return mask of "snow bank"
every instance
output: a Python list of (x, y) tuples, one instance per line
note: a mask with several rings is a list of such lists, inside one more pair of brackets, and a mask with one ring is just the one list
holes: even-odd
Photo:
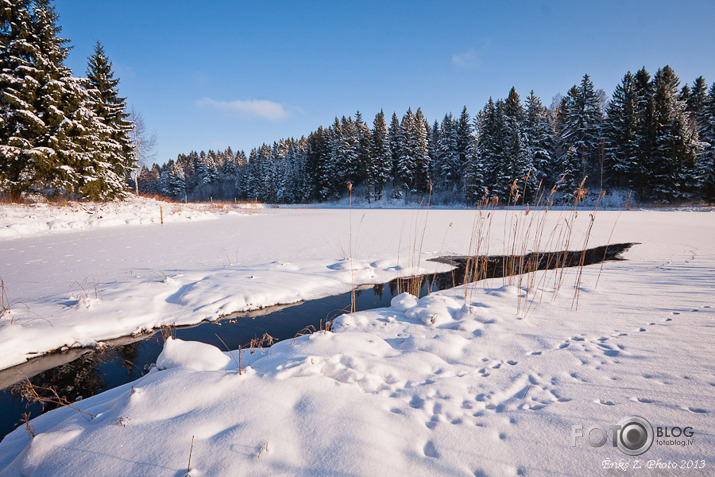
[[(612, 446), (592, 447), (580, 438), (572, 448), (572, 425), (608, 427), (626, 415), (642, 415), (655, 426), (691, 426), (695, 433), (690, 446), (655, 444), (639, 461), (706, 461), (708, 468), (690, 469), (688, 475), (709, 475), (715, 454), (715, 438), (710, 431), (715, 398), (711, 390), (715, 367), (709, 358), (715, 331), (712, 294), (704, 291), (715, 283), (714, 255), (671, 261), (664, 269), (633, 262), (607, 263), (600, 277), (597, 266), (584, 270), (578, 311), (572, 308), (572, 293), (545, 285), (543, 302), (519, 318), (514, 311), (525, 290), (493, 279), (466, 294), (463, 286), (418, 299), (405, 294), (395, 297), (392, 307), (346, 315), (336, 319), (334, 332), (320, 332), (279, 343), (266, 350), (244, 350), (239, 374), (237, 350), (229, 356), (208, 345), (168, 340), (158, 368), (135, 382), (76, 403), (77, 407), (97, 416), (90, 420), (70, 408), (55, 410), (33, 420), (34, 439), (21, 427), (0, 442), (0, 475), (184, 475), (193, 438), (190, 475), (499, 475), (605, 475), (604, 462), (634, 462)], [(537, 278), (553, 276), (540, 271)]]

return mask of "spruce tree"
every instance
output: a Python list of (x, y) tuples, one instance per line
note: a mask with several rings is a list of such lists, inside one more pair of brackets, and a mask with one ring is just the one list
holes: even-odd
[(473, 126), (465, 104), (457, 121), (457, 149), (459, 165), (460, 169), (463, 170), (466, 164), (472, 159), (475, 152), (475, 138)]
[(391, 175), (393, 178), (393, 182), (396, 186), (400, 181), (398, 174), (398, 167), (400, 154), (402, 134), (400, 123), (396, 113), (394, 111), (393, 113), (388, 131), (389, 137), (390, 147), (392, 155), (392, 171)]
[(639, 111), (638, 92), (635, 78), (629, 71), (614, 91), (613, 96), (609, 104), (604, 129), (604, 135), (606, 139), (606, 160), (607, 182), (613, 186), (633, 188), (639, 178), (638, 147), (638, 129), (642, 114)]
[(715, 83), (713, 83), (704, 101), (699, 115), (700, 121), (699, 120), (701, 134), (700, 138), (703, 143), (702, 151), (698, 157), (697, 169), (696, 169), (699, 193), (699, 196), (711, 203), (715, 202)]
[[(568, 153), (569, 148), (573, 147), (576, 151), (581, 167), (580, 171), (573, 171), (565, 177), (565, 182), (562, 186), (567, 190), (571, 190), (580, 183), (583, 177), (587, 175), (596, 175), (598, 180), (592, 181), (599, 185), (601, 181), (600, 159), (601, 155), (601, 132), (603, 115), (601, 109), (598, 95), (587, 73), (579, 85), (571, 88), (564, 99), (563, 108), (563, 123), (560, 128), (559, 133), (563, 153)], [(574, 164), (572, 160), (562, 157), (562, 163)]]
[(415, 146), (414, 144), (415, 154), (414, 190), (421, 193), (428, 192), (431, 183), (431, 179), (429, 174), (430, 168), (430, 159), (428, 143), (428, 122), (426, 121), (420, 108), (418, 108), (415, 115)]
[(384, 188), (391, 178), (392, 162), (392, 155), (385, 117), (382, 109), (375, 117), (373, 124), (372, 139), (371, 167), (368, 175), (370, 182), (370, 186), (374, 189), (375, 196), (378, 200), (382, 198)]
[(548, 112), (542, 104), (540, 99), (532, 90), (525, 102), (525, 110), (524, 129), (527, 141), (527, 149), (533, 169), (532, 175), (535, 183), (541, 185), (543, 190), (550, 187), (553, 182), (556, 173), (553, 166), (553, 133), (549, 118)]
[(455, 193), (458, 189), (463, 169), (463, 165), (460, 161), (458, 147), (458, 124), (454, 120), (451, 114), (446, 114), (442, 121), (440, 128), (440, 134), (437, 146), (437, 154), (439, 167), (436, 171), (440, 186), (446, 191)]
[(88, 59), (88, 64), (86, 73), (87, 79), (86, 87), (90, 98), (89, 103), (90, 107), (108, 129), (107, 137), (102, 137), (102, 142), (107, 155), (113, 173), (121, 179), (128, 179), (131, 172), (137, 174), (136, 166), (137, 158), (132, 157), (132, 148), (130, 135), (131, 125), (128, 120), (129, 115), (126, 110), (126, 99), (119, 96), (117, 88), (120, 79), (114, 77), (111, 63), (105, 54), (103, 46), (97, 40), (93, 53)]
[[(39, 137), (47, 129), (44, 121), (39, 117), (35, 97), (37, 85), (32, 75), (40, 74), (34, 60), (37, 55), (29, 9), (31, 0), (0, 0), (0, 40), (0, 155), (3, 159), (0, 163), (0, 189), (8, 193), (13, 200), (19, 199), (20, 194), (32, 186), (32, 179), (37, 173), (36, 161), (41, 156), (41, 152), (34, 149)], [(23, 76), (17, 73), (23, 71)]]
[(694, 185), (694, 169), (697, 150), (697, 133), (695, 123), (686, 115), (686, 103), (678, 97), (679, 80), (672, 68), (666, 66), (657, 72), (653, 80), (653, 119), (650, 125), (653, 129), (654, 145), (653, 152), (644, 165), (649, 174), (648, 188), (644, 194), (650, 198), (663, 202), (668, 202), (685, 198)]

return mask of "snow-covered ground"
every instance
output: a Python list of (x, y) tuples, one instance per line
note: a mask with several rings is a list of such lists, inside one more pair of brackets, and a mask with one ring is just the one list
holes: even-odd
[(162, 220), (167, 223), (208, 219), (214, 219), (223, 214), (254, 213), (263, 207), (259, 204), (233, 204), (228, 203), (204, 204), (192, 204), (173, 203), (131, 196), (124, 201), (102, 203), (68, 202), (61, 206), (45, 203), (39, 203), (28, 205), (4, 204), (0, 206), (0, 239), (34, 236), (48, 232), (67, 232), (90, 228), (145, 224), (159, 224)]
[[(169, 340), (155, 371), (135, 382), (77, 403), (77, 407), (97, 416), (92, 419), (67, 407), (33, 419), (34, 439), (21, 427), (0, 442), (0, 475), (152, 475), (184, 475), (191, 454), (191, 475), (670, 475), (679, 469), (656, 469), (660, 464), (692, 466), (687, 475), (711, 475), (715, 469), (715, 365), (711, 359), (715, 332), (715, 212), (598, 211), (588, 246), (619, 242), (642, 242), (626, 253), (626, 261), (584, 268), (577, 310), (573, 305), (573, 284), (579, 269), (570, 269), (560, 291), (555, 291), (555, 272), (538, 272), (533, 278), (541, 290), (525, 314), (523, 289), (499, 279), (483, 282), (466, 292), (460, 287), (418, 299), (402, 294), (391, 307), (338, 318), (334, 331), (283, 342), (263, 351), (244, 351), (240, 375), (237, 352), (226, 354), (208, 345)], [(163, 324), (193, 322), (228, 312), (344, 292), (354, 283), (372, 283), (445, 266), (425, 261), (430, 256), (469, 253), (475, 219), (474, 211), (265, 209), (254, 215), (225, 215), (210, 221), (125, 226), (0, 241), (0, 270), (10, 306), (0, 325), (1, 367), (23, 361), (28, 355), (65, 345), (86, 344)], [(610, 444), (593, 448), (580, 436), (572, 448), (572, 425), (610, 427), (627, 415), (642, 415), (656, 428), (691, 427), (693, 436), (664, 439), (692, 445), (666, 445), (658, 441), (641, 457), (628, 457)], [(480, 253), (502, 254), (510, 223), (528, 223), (526, 211), (492, 211), (490, 232)], [(540, 249), (558, 248), (559, 240), (548, 240), (549, 232), (568, 219), (568, 210), (547, 213)], [(582, 248), (593, 212), (579, 211), (570, 248)], [(629, 467), (628, 472), (603, 467), (613, 463)]]

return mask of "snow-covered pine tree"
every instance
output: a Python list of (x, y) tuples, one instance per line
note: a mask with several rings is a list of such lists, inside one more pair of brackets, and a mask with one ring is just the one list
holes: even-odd
[(164, 193), (171, 197), (181, 199), (185, 197), (186, 193), (185, 178), (184, 171), (180, 165), (173, 161), (168, 161), (166, 171), (162, 176), (163, 190)]
[(428, 131), (429, 136), (428, 147), (430, 158), (430, 176), (437, 189), (439, 187), (438, 182), (441, 182), (440, 177), (440, 171), (441, 169), (439, 153), (439, 146), (441, 131), (440, 125), (436, 119)]
[(429, 175), (430, 167), (430, 159), (428, 143), (429, 134), (427, 129), (428, 125), (420, 108), (418, 108), (415, 115), (415, 124), (416, 134), (414, 135), (415, 143), (414, 147), (415, 153), (414, 190), (421, 193), (429, 192), (431, 180)]
[(307, 190), (306, 199), (324, 200), (326, 198), (322, 196), (322, 179), (326, 174), (329, 152), (328, 135), (328, 131), (321, 126), (315, 131), (310, 134), (307, 139), (306, 164), (306, 184)]
[(491, 97), (488, 102), (477, 116), (477, 132), (476, 153), (472, 159), (468, 161), (464, 173), (464, 186), (465, 198), (468, 203), (475, 204), (486, 194), (492, 194), (498, 181), (497, 174), (502, 166), (500, 162), (503, 155), (503, 101), (494, 102)]
[(0, 163), (0, 189), (14, 200), (19, 199), (20, 194), (33, 186), (33, 180), (37, 173), (37, 161), (41, 156), (41, 151), (34, 150), (39, 138), (46, 129), (46, 125), (40, 117), (35, 98), (39, 85), (35, 77), (40, 73), (35, 60), (37, 56), (36, 39), (33, 33), (30, 11), (30, 0), (0, 0), (0, 90), (0, 155), (3, 159)]
[(407, 112), (403, 117), (400, 126), (399, 156), (398, 158), (396, 178), (398, 182), (396, 185), (409, 192), (413, 190), (415, 184), (414, 175), (416, 167), (416, 163), (418, 135), (416, 123), (416, 119), (412, 111), (409, 107)]
[(399, 161), (402, 137), (402, 132), (399, 119), (394, 111), (393, 113), (388, 131), (389, 140), (391, 153), (392, 153), (392, 170), (391, 175), (393, 179), (393, 182), (397, 187), (401, 181), (398, 175), (399, 173), (398, 167)]
[[(36, 69), (32, 74), (37, 86), (35, 99), (38, 115), (45, 124), (46, 128), (35, 143), (34, 150), (40, 153), (36, 156), (37, 172), (33, 182), (54, 194), (66, 194), (79, 193), (81, 188), (94, 171), (89, 167), (87, 155), (92, 155), (93, 151), (86, 148), (87, 142), (81, 138), (84, 133), (94, 134), (79, 119), (85, 116), (86, 111), (77, 111), (86, 106), (86, 95), (72, 76), (72, 71), (63, 64), (69, 53), (68, 41), (59, 37), (62, 28), (57, 24), (58, 17), (49, 0), (35, 0), (32, 16), (32, 33), (34, 37), (34, 61)], [(89, 176), (84, 174), (83, 168), (88, 169)]]
[(699, 116), (699, 121), (701, 134), (700, 139), (705, 145), (702, 152), (699, 154), (696, 172), (699, 191), (699, 195), (710, 203), (715, 202), (715, 83), (713, 83), (703, 103)]
[(458, 123), (453, 118), (450, 112), (443, 117), (440, 129), (440, 134), (437, 146), (437, 155), (439, 168), (435, 168), (438, 179), (438, 184), (442, 190), (450, 192), (456, 192), (459, 186), (464, 166), (459, 157), (458, 142)]
[(375, 117), (373, 124), (372, 139), (371, 167), (368, 175), (370, 183), (367, 185), (373, 189), (376, 199), (381, 199), (386, 184), (391, 180), (392, 162), (392, 155), (384, 112), (381, 110)]
[(61, 28), (56, 25), (57, 15), (47, 0), (2, 0), (3, 23), (2, 86), (3, 128), (2, 153), (8, 160), (2, 172), (4, 185), (12, 196), (30, 188), (41, 189), (53, 189), (55, 193), (73, 193), (77, 188), (81, 178), (78, 160), (72, 153), (73, 148), (68, 142), (69, 129), (78, 126), (68, 115), (67, 107), (71, 105), (76, 107), (79, 102), (73, 98), (75, 81), (71, 78), (71, 71), (63, 65), (69, 50), (65, 45), (68, 41), (58, 37)]
[(88, 84), (72, 76), (71, 70), (63, 64), (69, 52), (68, 41), (59, 37), (62, 28), (57, 24), (58, 17), (49, 0), (2, 0), (2, 49), (0, 73), (2, 119), (0, 142), (1, 152), (7, 159), (0, 168), (0, 179), (3, 188), (16, 197), (25, 190), (33, 189), (55, 194), (80, 194), (92, 199), (106, 199), (122, 193), (124, 186), (113, 170), (111, 159), (113, 144), (109, 139), (110, 130), (92, 108), (89, 96), (84, 88)]
[(628, 71), (621, 82), (615, 89), (607, 111), (607, 115), (604, 125), (604, 135), (606, 143), (606, 182), (611, 185), (633, 189), (639, 178), (638, 147), (638, 139), (639, 123), (643, 115), (639, 112), (638, 90), (635, 77)]
[(678, 94), (679, 78), (668, 65), (658, 70), (653, 80), (653, 122), (655, 141), (653, 153), (646, 164), (650, 179), (648, 194), (653, 199), (664, 202), (682, 199), (695, 187), (694, 180), (695, 159), (697, 154), (697, 130), (695, 122), (686, 114), (686, 102), (680, 99)]
[(524, 129), (527, 140), (527, 148), (533, 168), (534, 183), (541, 184), (541, 191), (548, 190), (555, 181), (556, 169), (553, 158), (554, 158), (553, 130), (550, 123), (548, 111), (542, 104), (541, 100), (532, 90), (525, 102), (525, 112)]
[(473, 125), (466, 106), (465, 104), (457, 121), (456, 127), (457, 141), (457, 149), (459, 165), (460, 170), (463, 171), (466, 166), (473, 158), (475, 153), (476, 141)]
[[(357, 110), (354, 125), (354, 139), (357, 157), (357, 166), (356, 173), (353, 178), (353, 185), (357, 185), (368, 182), (368, 175), (371, 168), (372, 156), (372, 149), (371, 145), (372, 139), (371, 133), (368, 124), (363, 120), (361, 112)], [(370, 199), (370, 188), (367, 186), (367, 198)]]
[[(563, 187), (567, 190), (571, 190), (580, 183), (583, 177), (587, 175), (596, 175), (596, 178), (592, 178), (596, 184), (600, 184), (600, 173), (599, 160), (601, 148), (601, 133), (603, 117), (599, 97), (587, 73), (578, 86), (572, 87), (565, 98), (563, 111), (564, 121), (559, 132), (563, 152), (567, 152), (570, 147), (575, 148), (581, 162), (581, 171), (573, 171), (576, 176), (566, 175)], [(561, 158), (563, 163), (565, 158)]]
[[(528, 140), (526, 136), (524, 126), (525, 112), (521, 104), (520, 97), (513, 86), (504, 104), (504, 120), (503, 133), (505, 141), (504, 146), (504, 155), (501, 161), (498, 189), (502, 199), (516, 201), (519, 197), (522, 201), (531, 199), (536, 190), (537, 184), (532, 170), (531, 155), (528, 149)], [(518, 188), (518, 192), (510, 188), (515, 184)]]
[(111, 165), (112, 172), (121, 179), (128, 179), (131, 173), (138, 173), (136, 161), (132, 156), (132, 147), (130, 133), (132, 127), (128, 119), (129, 115), (126, 110), (126, 98), (120, 97), (117, 88), (120, 78), (115, 78), (112, 69), (112, 65), (105, 53), (102, 44), (97, 40), (93, 53), (88, 59), (86, 74), (87, 79), (86, 88), (89, 94), (89, 105), (92, 110), (101, 120), (108, 129), (106, 137), (102, 138), (108, 161)]

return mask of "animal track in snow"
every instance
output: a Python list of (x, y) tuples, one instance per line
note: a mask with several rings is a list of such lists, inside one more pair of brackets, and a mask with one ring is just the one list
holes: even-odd
[(607, 406), (612, 406), (616, 404), (613, 401), (601, 399), (600, 399), (593, 401), (596, 403)]

